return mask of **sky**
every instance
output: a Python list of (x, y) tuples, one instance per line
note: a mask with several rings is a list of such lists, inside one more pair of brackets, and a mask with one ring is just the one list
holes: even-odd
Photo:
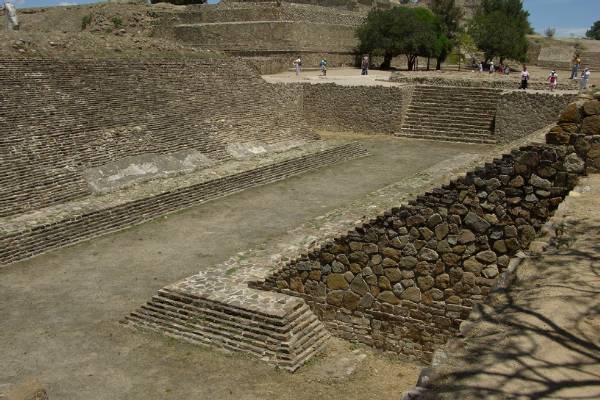
[[(556, 30), (556, 35), (561, 37), (578, 36), (583, 36), (596, 20), (600, 20), (600, 0), (524, 0), (524, 6), (530, 13), (530, 21), (536, 32), (543, 33), (547, 27), (554, 27)], [(93, 3), (98, 2), (98, 0), (14, 0), (18, 7), (41, 7), (61, 5)], [(210, 4), (216, 2), (216, 0), (209, 0)]]

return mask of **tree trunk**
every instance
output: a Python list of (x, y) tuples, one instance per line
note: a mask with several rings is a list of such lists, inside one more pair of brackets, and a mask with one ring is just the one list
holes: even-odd
[(431, 70), (430, 69), (430, 57), (428, 57), (427, 60), (427, 71)]
[(407, 66), (409, 71), (413, 71), (414, 70), (415, 58), (414, 56), (407, 55)]
[(441, 70), (442, 58), (440, 57), (439, 56), (436, 60), (436, 70)]
[(380, 67), (382, 70), (386, 70), (390, 69), (391, 65), (392, 57), (393, 59), (392, 54), (388, 53), (384, 54), (384, 60)]

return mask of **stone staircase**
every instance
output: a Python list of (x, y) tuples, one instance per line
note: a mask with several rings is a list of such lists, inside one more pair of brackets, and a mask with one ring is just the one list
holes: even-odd
[(167, 287), (160, 290), (149, 302), (127, 316), (123, 321), (126, 325), (136, 328), (147, 329), (195, 344), (221, 348), (232, 351), (246, 353), (284, 369), (293, 372), (311, 357), (323, 348), (330, 336), (323, 324), (301, 299), (247, 288), (240, 292), (252, 291), (241, 296), (225, 288), (228, 293), (219, 300), (214, 299), (213, 293), (193, 294), (191, 290), (181, 290), (181, 288)]
[(441, 141), (451, 141), (490, 144), (496, 143), (493, 134), (494, 121), (497, 101), (500, 90), (494, 89), (432, 86), (418, 85), (415, 89), (413, 97), (400, 131), (395, 133), (397, 136), (436, 140)]
[[(600, 72), (600, 52), (586, 52), (581, 55), (582, 63), (582, 68), (591, 68), (592, 74)], [(581, 69), (578, 74), (581, 75)]]

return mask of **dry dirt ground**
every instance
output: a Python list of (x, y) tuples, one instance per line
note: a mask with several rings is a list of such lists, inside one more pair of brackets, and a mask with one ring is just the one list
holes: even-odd
[[(479, 154), (490, 150), (490, 146), (441, 143), (385, 137), (350, 137), (360, 139), (369, 149), (371, 156), (343, 163), (270, 185), (259, 187), (189, 209), (149, 223), (46, 254), (0, 269), (0, 384), (17, 382), (28, 377), (37, 379), (47, 388), (51, 399), (145, 399), (346, 399), (398, 397), (403, 390), (415, 383), (420, 367), (411, 361), (382, 357), (371, 350), (334, 340), (325, 355), (314, 360), (295, 374), (275, 370), (265, 363), (235, 354), (229, 355), (154, 335), (130, 330), (117, 323), (127, 314), (148, 300), (160, 287), (225, 260), (237, 253), (275, 238), (298, 225), (460, 153)], [(334, 135), (339, 142), (350, 139)]]
[(468, 332), (465, 340), (454, 342), (449, 351), (453, 354), (444, 384), (437, 391), (436, 399), (493, 400), (517, 399), (522, 400), (553, 399), (571, 400), (576, 399), (600, 399), (600, 202), (600, 174), (595, 174), (581, 180), (580, 184), (561, 205), (552, 220), (550, 245), (547, 251), (527, 260), (517, 267), (515, 280), (506, 291), (499, 293), (490, 305), (482, 309), (481, 318)]
[(0, 31), (0, 58), (53, 58), (150, 59), (215, 58), (224, 57), (221, 53), (208, 50), (198, 50), (167, 39), (159, 38), (153, 35), (154, 26), (159, 22), (154, 12), (164, 9), (181, 7), (162, 3), (151, 6), (143, 4), (108, 4), (56, 7), (37, 9), (23, 9), (18, 12), (21, 30), (13, 32)]

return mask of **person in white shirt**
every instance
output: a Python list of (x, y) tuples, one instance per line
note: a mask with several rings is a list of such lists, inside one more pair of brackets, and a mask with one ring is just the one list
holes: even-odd
[(19, 30), (19, 25), (15, 6), (14, 5), (11, 0), (4, 0), (4, 5), (0, 8), (4, 11), (6, 23), (5, 28), (6, 31)]
[(301, 57), (299, 57), (295, 60), (294, 60), (293, 64), (295, 68), (296, 76), (298, 76), (300, 75), (302, 62)]
[(521, 84), (520, 89), (526, 90), (528, 86), (529, 77), (529, 73), (526, 66), (523, 66), (523, 70), (521, 74)]
[(585, 69), (582, 74), (580, 80), (580, 92), (581, 92), (587, 89), (591, 73), (589, 69), (590, 68), (585, 68)]

